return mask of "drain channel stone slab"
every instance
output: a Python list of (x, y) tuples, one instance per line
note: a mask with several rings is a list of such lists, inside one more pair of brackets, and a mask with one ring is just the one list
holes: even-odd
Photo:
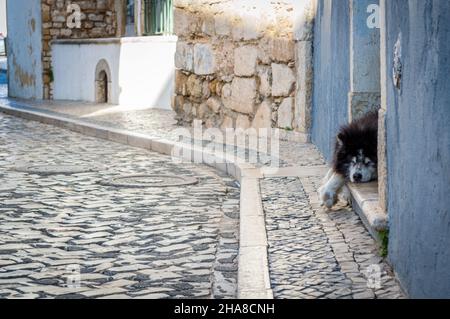
[(83, 173), (92, 172), (96, 169), (85, 166), (77, 165), (26, 165), (24, 166), (18, 166), (14, 168), (15, 171), (46, 176), (51, 175), (67, 175)]
[(165, 175), (130, 175), (128, 176), (123, 176), (119, 177), (106, 181), (101, 181), (100, 184), (107, 186), (122, 187), (137, 188), (160, 187), (167, 187), (184, 186), (197, 184), (198, 180), (196, 178), (187, 176)]

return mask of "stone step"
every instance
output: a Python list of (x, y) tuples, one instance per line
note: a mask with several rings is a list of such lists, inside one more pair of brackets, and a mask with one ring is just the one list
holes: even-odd
[(352, 197), (352, 204), (354, 211), (358, 214), (371, 235), (377, 241), (381, 244), (383, 239), (383, 234), (388, 230), (388, 217), (386, 213), (381, 211), (379, 204), (378, 186), (378, 182), (370, 182), (372, 183), (358, 184), (348, 183), (347, 186), (349, 187)]

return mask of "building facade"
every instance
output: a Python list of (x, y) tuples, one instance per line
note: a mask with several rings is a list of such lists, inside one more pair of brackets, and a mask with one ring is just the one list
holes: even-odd
[(444, 0), (392, 1), (384, 0), (381, 7), (384, 14), (382, 21), (382, 53), (385, 57), (382, 61), (382, 73), (384, 73), (382, 84), (382, 111), (385, 115), (385, 130), (387, 162), (387, 195), (386, 202), (390, 220), (390, 234), (389, 257), (403, 285), (412, 297), (423, 298), (450, 298), (450, 250), (448, 246), (450, 239), (450, 200), (448, 194), (450, 190), (450, 84), (448, 80), (450, 72), (450, 2)]
[(176, 86), (173, 106), (182, 122), (189, 123), (198, 118), (207, 126), (250, 128), (272, 127), (294, 132), (304, 140), (311, 140), (330, 162), (336, 134), (340, 126), (370, 111), (376, 110), (380, 113), (378, 150), (379, 164), (378, 196), (368, 204), (389, 222), (383, 234), (389, 238), (388, 256), (406, 292), (412, 297), (450, 297), (450, 221), (448, 193), (450, 189), (450, 126), (450, 82), (446, 80), (450, 72), (450, 3), (445, 0), (386, 1), (356, 0), (255, 1), (175, 1), (175, 33), (179, 36), (176, 55)]
[(388, 257), (403, 287), (411, 298), (450, 298), (450, 292), (450, 228), (449, 199), (446, 195), (450, 190), (450, 126), (450, 84), (446, 79), (450, 73), (450, 3), (444, 0), (408, 1), (318, 0), (314, 30), (314, 79), (311, 134), (312, 140), (327, 158), (331, 159), (334, 137), (339, 126), (366, 111), (380, 109), (378, 152), (379, 156), (378, 209), (387, 215), (389, 236)]
[[(175, 51), (176, 37), (172, 36), (173, 23), (172, 0), (99, 0), (87, 1), (45, 0), (33, 0), (29, 1), (8, 1), (8, 28), (16, 35), (9, 40), (11, 49), (9, 63), (11, 70), (9, 80), (9, 96), (22, 98), (75, 100), (129, 105), (131, 107), (149, 107), (170, 108), (173, 88), (173, 55)], [(27, 61), (27, 55), (32, 55), (33, 59)], [(21, 40), (25, 38), (28, 44)]]

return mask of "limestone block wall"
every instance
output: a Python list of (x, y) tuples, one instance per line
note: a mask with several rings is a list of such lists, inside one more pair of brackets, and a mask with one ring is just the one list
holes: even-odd
[(206, 127), (216, 127), (263, 128), (270, 127), (296, 130), (301, 123), (295, 119), (295, 101), (297, 76), (294, 34), (294, 1), (243, 0), (174, 0), (174, 16), (175, 30), (178, 40), (175, 61), (176, 68), (175, 93), (172, 104), (180, 122), (189, 123), (196, 119), (201, 119)]
[[(51, 68), (51, 62), (52, 58), (51, 51), (51, 41), (57, 39), (79, 39), (98, 38), (115, 37), (118, 29), (117, 16), (120, 10), (117, 9), (123, 5), (122, 1), (108, 0), (92, 0), (88, 1), (82, 0), (41, 0), (42, 22), (42, 59), (43, 69), (44, 99), (52, 98), (53, 94), (52, 89), (53, 74)], [(81, 25), (75, 27), (71, 26), (66, 22), (74, 20), (68, 19), (75, 12), (68, 6), (71, 4), (79, 5), (80, 11), (80, 17)], [(80, 61), (73, 61), (73, 63), (80, 63)]]

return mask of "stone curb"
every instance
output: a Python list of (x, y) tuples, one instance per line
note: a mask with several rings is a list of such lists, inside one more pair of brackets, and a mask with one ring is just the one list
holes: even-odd
[(273, 299), (273, 294), (270, 283), (269, 267), (268, 262), (268, 254), (267, 250), (268, 246), (265, 224), (265, 217), (261, 197), (259, 185), (259, 176), (249, 177), (244, 176), (241, 181), (240, 220), (240, 243), (238, 281), (238, 298), (243, 299)]
[(376, 183), (362, 184), (359, 185), (348, 183), (352, 199), (352, 206), (355, 212), (358, 214), (366, 228), (374, 239), (381, 244), (382, 240), (379, 233), (388, 230), (388, 218), (387, 214), (381, 211), (379, 204), (377, 189)]
[(267, 245), (267, 238), (264, 215), (259, 187), (259, 180), (262, 176), (260, 170), (249, 164), (231, 160), (225, 154), (224, 156), (209, 152), (202, 148), (153, 137), (148, 135), (89, 123), (52, 112), (44, 111), (14, 103), (13, 106), (0, 105), (0, 112), (10, 115), (59, 127), (89, 136), (103, 139), (118, 143), (140, 148), (171, 156), (180, 160), (200, 159), (203, 164), (213, 167), (235, 178), (241, 185), (240, 216), (240, 238), (238, 264), (238, 298), (245, 299), (274, 299), (270, 284)]

